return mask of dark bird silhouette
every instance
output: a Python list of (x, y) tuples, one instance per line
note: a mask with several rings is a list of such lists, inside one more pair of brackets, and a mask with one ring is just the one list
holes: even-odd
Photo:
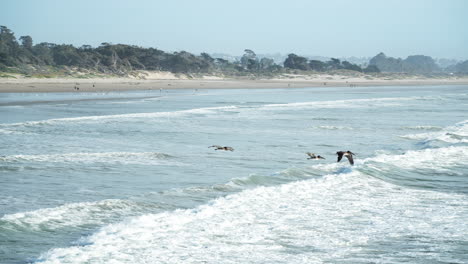
[(234, 149), (232, 147), (226, 146), (213, 145), (208, 148), (214, 148), (216, 150), (234, 151)]
[(354, 154), (355, 156), (355, 154), (348, 150), (349, 151), (343, 152), (345, 151), (339, 151), (335, 153), (338, 155), (337, 163), (338, 161), (339, 163), (344, 155), (349, 161), (351, 165), (354, 165), (353, 156)]
[(319, 155), (315, 155), (314, 153), (307, 152), (306, 154), (310, 157), (306, 159), (326, 159), (324, 158), (323, 157)]

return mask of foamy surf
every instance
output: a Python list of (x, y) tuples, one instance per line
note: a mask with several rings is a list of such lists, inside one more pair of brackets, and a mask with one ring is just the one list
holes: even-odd
[(45, 120), (35, 121), (30, 121), (18, 123), (14, 123), (0, 124), (0, 127), (24, 127), (46, 125), (55, 125), (63, 123), (73, 123), (100, 122), (129, 121), (136, 119), (144, 119), (167, 118), (191, 115), (196, 114), (213, 114), (219, 111), (227, 110), (236, 108), (236, 106), (224, 106), (222, 107), (212, 107), (198, 108), (168, 112), (137, 113), (129, 114), (104, 115), (94, 116), (87, 116), (64, 118), (49, 119)]
[(86, 116), (66, 118), (60, 118), (36, 121), (30, 121), (18, 123), (0, 124), (0, 127), (25, 127), (47, 125), (55, 125), (63, 123), (71, 123), (102, 122), (109, 122), (139, 119), (146, 119), (165, 118), (178, 117), (196, 114), (218, 114), (223, 112), (242, 111), (242, 112), (256, 110), (266, 111), (273, 110), (278, 111), (280, 110), (291, 109), (328, 108), (364, 108), (397, 106), (400, 101), (416, 100), (420, 97), (400, 98), (394, 98), (355, 99), (346, 100), (318, 101), (297, 103), (275, 104), (271, 104), (252, 106), (233, 105), (216, 107), (210, 107), (198, 108), (168, 112), (137, 113), (129, 114), (106, 115), (94, 116)]
[[(286, 258), (289, 263), (321, 263), (343, 259), (350, 261), (372, 257), (373, 245), (386, 243), (390, 246), (379, 249), (380, 256), (390, 261), (407, 260), (425, 255), (417, 248), (395, 251), (395, 247), (400, 243), (411, 243), (410, 237), (426, 237), (428, 246), (439, 252), (446, 252), (453, 248), (442, 241), (458, 239), (462, 233), (468, 232), (468, 226), (464, 225), (468, 203), (464, 196), (424, 191), (408, 191), (372, 178), (366, 177), (357, 172), (352, 172), (277, 186), (257, 188), (215, 200), (211, 203), (189, 210), (182, 210), (157, 214), (150, 214), (117, 224), (109, 225), (82, 241), (80, 246), (53, 249), (38, 258), (38, 263), (104, 263), (110, 259), (118, 263), (150, 263), (156, 259), (159, 263), (246, 263), (283, 262)], [(438, 258), (450, 257), (442, 253)], [(429, 228), (429, 223), (439, 223)]]
[(320, 126), (312, 127), (316, 129), (329, 130), (354, 130), (354, 128), (346, 126), (337, 126), (323, 125), (325, 126)]
[(101, 163), (124, 164), (155, 165), (182, 165), (182, 163), (173, 160), (174, 157), (168, 154), (155, 152), (104, 152), (102, 153), (73, 153), (53, 154), (31, 155), (22, 155), (0, 156), (0, 162), (11, 163), (31, 162), (44, 163)]
[(387, 154), (380, 155), (374, 158), (370, 158), (362, 162), (367, 165), (367, 162), (371, 161), (383, 163), (390, 165), (397, 166), (400, 168), (413, 169), (421, 168), (434, 170), (435, 171), (444, 171), (457, 165), (468, 164), (468, 146), (450, 146), (452, 147), (427, 149), (415, 151), (408, 151), (401, 155), (385, 155)]
[[(276, 262), (288, 257), (288, 263), (320, 263), (342, 259), (356, 260), (371, 253), (374, 244), (389, 243), (389, 247), (381, 252), (390, 262), (403, 259), (409, 260), (425, 255), (417, 249), (400, 251), (393, 250), (401, 243), (412, 243), (410, 237), (425, 237), (430, 243), (429, 247), (442, 251), (448, 247), (441, 242), (452, 239), (458, 239), (461, 233), (468, 232), (468, 226), (462, 224), (468, 213), (468, 201), (465, 195), (401, 188), (368, 175), (365, 167), (371, 168), (383, 163), (407, 169), (424, 168), (431, 164), (434, 171), (455, 166), (459, 157), (468, 159), (468, 149), (463, 146), (405, 152), (401, 155), (382, 155), (360, 161), (356, 166), (356, 170), (339, 170), (344, 166), (337, 163), (315, 165), (310, 168), (338, 172), (321, 177), (266, 187), (258, 187), (220, 198), (194, 209), (145, 215), (117, 224), (108, 225), (95, 234), (80, 241), (80, 246), (54, 249), (39, 257), (39, 263), (78, 263), (83, 262), (104, 263), (108, 258), (124, 263), (145, 263), (155, 259), (162, 263), (243, 263)], [(244, 185), (257, 184), (258, 176), (235, 180), (229, 184)], [(434, 153), (439, 153), (443, 159), (436, 159)], [(287, 175), (298, 170), (280, 172)], [(437, 221), (437, 226), (428, 225)], [(400, 242), (393, 244), (395, 237)], [(349, 252), (350, 247), (358, 250)]]
[(443, 129), (442, 127), (438, 126), (422, 125), (418, 125), (420, 126), (408, 126), (401, 128), (404, 130), (420, 130), (435, 131), (439, 131)]
[(423, 141), (426, 143), (436, 142), (436, 141), (448, 143), (468, 143), (468, 120), (466, 120), (455, 124), (457, 125), (447, 127), (441, 130), (442, 131), (424, 133), (414, 134), (409, 134), (401, 136), (403, 138)]
[[(272, 186), (310, 178), (322, 176), (328, 172), (338, 171), (342, 165), (334, 163), (332, 164), (320, 164), (302, 168), (292, 168), (269, 175), (250, 175), (246, 177), (235, 178), (224, 184), (218, 184), (206, 187), (192, 187), (184, 189), (174, 189), (152, 194), (143, 195), (144, 200), (137, 197), (124, 200), (112, 199), (93, 202), (71, 203), (56, 207), (40, 209), (36, 210), (5, 215), (0, 218), (0, 222), (10, 225), (11, 228), (16, 228), (35, 230), (40, 230), (44, 229), (51, 230), (67, 227), (79, 227), (85, 225), (97, 225), (110, 222), (110, 221), (154, 209), (161, 210), (167, 206), (162, 201), (174, 199), (178, 199), (180, 204), (182, 199), (187, 199), (188, 204), (193, 199), (200, 200), (204, 197), (209, 197), (213, 198), (239, 192), (247, 189), (256, 188), (262, 186)], [(153, 200), (161, 201), (160, 205), (149, 202)], [(140, 199), (148, 202), (138, 202)]]
[(422, 97), (390, 97), (388, 98), (357, 99), (342, 100), (324, 101), (301, 102), (297, 103), (277, 104), (269, 104), (265, 105), (260, 108), (262, 110), (275, 110), (298, 109), (325, 108), (362, 108), (385, 107), (391, 107), (400, 105), (400, 102), (404, 102), (408, 101), (417, 100)]
[(152, 207), (156, 208), (156, 205), (149, 206), (148, 204), (139, 203), (127, 200), (110, 199), (96, 202), (87, 202), (66, 204), (58, 207), (41, 209), (27, 212), (23, 212), (5, 215), (0, 218), (0, 227), (19, 230), (30, 230), (34, 231), (47, 230), (53, 230), (66, 227), (73, 227), (78, 228), (85, 225), (97, 225), (107, 223), (113, 220), (120, 219), (126, 216), (134, 215), (147, 211)]

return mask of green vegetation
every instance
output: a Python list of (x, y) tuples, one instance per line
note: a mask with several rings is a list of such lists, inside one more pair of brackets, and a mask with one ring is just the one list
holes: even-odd
[[(440, 73), (444, 71), (448, 71), (448, 69), (443, 69), (437, 65), (435, 61), (431, 57), (422, 55), (417, 55), (409, 56), (405, 59), (388, 57), (383, 53), (381, 52), (370, 60), (369, 65), (374, 66), (384, 72), (391, 72), (404, 73), (419, 74)], [(461, 69), (454, 69), (455, 72), (460, 73), (468, 73), (468, 71)]]
[[(328, 61), (312, 60), (290, 53), (282, 65), (277, 64), (270, 58), (258, 58), (254, 51), (247, 49), (240, 60), (230, 61), (220, 58), (214, 58), (206, 53), (195, 55), (185, 51), (169, 53), (153, 48), (145, 48), (131, 45), (103, 43), (98, 47), (94, 48), (86, 44), (77, 48), (72, 45), (47, 43), (33, 44), (33, 39), (29, 36), (21, 36), (18, 41), (11, 30), (4, 26), (0, 26), (0, 70), (2, 78), (15, 77), (10, 73), (18, 73), (28, 76), (40, 78), (53, 78), (59, 76), (71, 76), (79, 78), (86, 78), (109, 75), (128, 75), (133, 71), (143, 70), (156, 71), (167, 71), (177, 74), (184, 74), (188, 76), (201, 76), (205, 74), (209, 74), (232, 77), (273, 77), (279, 74), (298, 71), (307, 72), (333, 72), (337, 70), (344, 70), (368, 73), (388, 72), (423, 73), (435, 73), (443, 71), (435, 63), (431, 57), (419, 55), (415, 56), (410, 56), (405, 60), (388, 57), (381, 53), (371, 59), (368, 67), (364, 67), (334, 58)], [(447, 70), (457, 73), (468, 73), (468, 61), (450, 66)]]

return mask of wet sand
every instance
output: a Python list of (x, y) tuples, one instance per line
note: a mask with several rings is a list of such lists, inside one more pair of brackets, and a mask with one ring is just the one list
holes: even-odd
[(414, 86), (437, 85), (468, 85), (468, 78), (424, 79), (379, 79), (369, 80), (364, 78), (336, 79), (331, 80), (317, 79), (274, 79), (252, 80), (219, 79), (215, 80), (195, 79), (186, 80), (182, 79), (178, 80), (141, 80), (118, 78), (86, 79), (40, 79), (28, 78), (26, 79), (0, 79), (0, 92), (99, 92), (116, 91), (139, 90), (184, 89), (220, 89), (285, 88), (330, 87), (343, 87), (347, 86), (351, 87), (368, 86)]

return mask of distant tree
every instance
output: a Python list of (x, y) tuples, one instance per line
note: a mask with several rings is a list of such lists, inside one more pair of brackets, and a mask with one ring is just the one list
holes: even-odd
[(454, 73), (457, 73), (468, 74), (468, 60), (465, 60), (465, 61), (458, 63), (447, 68), (447, 71)]
[(212, 63), (216, 60), (214, 59), (207, 53), (202, 53), (200, 54), (202, 58), (208, 62)]
[(92, 50), (92, 46), (90, 45), (82, 45), (79, 49), (81, 50), (88, 51)]
[(359, 66), (355, 64), (353, 64), (347, 61), (343, 61), (341, 64), (343, 69), (345, 69), (355, 71), (362, 72), (362, 68)]
[(43, 42), (38, 44), (34, 45), (32, 49), (33, 54), (38, 58), (39, 64), (51, 65), (55, 65), (54, 59), (53, 57), (53, 53), (52, 49), (56, 46), (55, 44)]
[(439, 67), (431, 57), (422, 55), (417, 55), (409, 56), (403, 60), (399, 58), (398, 59), (386, 56), (385, 54), (381, 52), (369, 61), (369, 65), (374, 65), (378, 67), (381, 71), (386, 72), (396, 72), (419, 73), (430, 73), (442, 71)]
[(0, 41), (6, 44), (12, 45), (10, 44), (16, 43), (17, 45), (16, 39), (13, 32), (5, 26), (0, 26)]
[(309, 66), (305, 57), (302, 57), (292, 53), (288, 55), (288, 56), (284, 62), (284, 67), (290, 68), (290, 69), (309, 70)]
[(14, 66), (21, 62), (17, 59), (20, 52), (20, 48), (17, 42), (13, 32), (5, 26), (0, 26), (0, 64), (8, 66)]
[(54, 62), (58, 65), (62, 65), (71, 66), (77, 65), (80, 63), (81, 57), (78, 53), (76, 48), (71, 45), (67, 45), (63, 44), (64, 45), (58, 45), (56, 46), (52, 49), (53, 53)]
[(403, 62), (403, 69), (405, 72), (414, 73), (429, 73), (436, 72), (440, 71), (440, 69), (435, 62), (430, 56), (418, 55), (411, 55), (413, 56), (408, 56)]
[(375, 65), (380, 70), (383, 72), (403, 72), (403, 62), (400, 58), (396, 59), (391, 57), (388, 57), (382, 52), (375, 56), (369, 61), (369, 65)]
[(309, 64), (310, 69), (311, 69), (315, 71), (324, 71), (326, 68), (326, 63), (323, 62), (319, 60), (310, 60), (308, 64)]
[(259, 65), (260, 70), (265, 71), (269, 69), (274, 65), (275, 65), (274, 60), (269, 58), (265, 58), (265, 57), (260, 60)]
[(231, 63), (228, 60), (220, 58), (216, 58), (215, 60), (215, 64), (219, 66), (219, 67), (223, 67)]
[(240, 61), (242, 67), (250, 71), (255, 71), (259, 70), (260, 65), (256, 55), (253, 51), (249, 49), (245, 49), (244, 52), (245, 52)]
[(31, 50), (33, 45), (33, 41), (31, 37), (29, 36), (21, 36), (19, 40), (21, 41), (23, 47), (29, 50)]
[(335, 58), (331, 58), (326, 64), (327, 64), (327, 69), (329, 70), (333, 70), (342, 69), (343, 67), (342, 68), (341, 62), (340, 60)]
[(378, 73), (380, 72), (379, 68), (375, 65), (368, 65), (367, 67), (363, 69), (363, 72), (368, 73)]

